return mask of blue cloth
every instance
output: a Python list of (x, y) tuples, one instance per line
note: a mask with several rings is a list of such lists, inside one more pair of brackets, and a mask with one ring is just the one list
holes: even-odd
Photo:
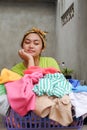
[(76, 79), (69, 79), (69, 82), (74, 86), (72, 87), (76, 87), (80, 85), (80, 81)]
[(86, 85), (82, 85), (80, 84), (80, 80), (74, 79), (69, 79), (69, 81), (72, 85), (72, 91), (76, 93), (81, 92), (87, 92), (87, 86)]
[(72, 87), (72, 91), (76, 93), (81, 92), (87, 92), (87, 86), (85, 85), (82, 86), (80, 85), (76, 87)]

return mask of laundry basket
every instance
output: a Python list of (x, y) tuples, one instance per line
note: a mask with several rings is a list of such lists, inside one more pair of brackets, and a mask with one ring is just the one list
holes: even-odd
[(58, 130), (62, 129), (66, 129), (67, 130), (67, 129), (72, 130), (72, 129), (81, 130), (83, 126), (83, 121), (82, 117), (78, 118), (75, 118), (73, 122), (69, 126), (65, 127), (67, 126), (63, 126), (54, 121), (53, 121), (46, 117), (47, 118), (42, 118), (33, 113), (32, 111), (27, 114), (26, 116), (22, 117), (15, 112), (11, 109), (10, 115), (3, 118), (4, 123), (7, 130), (35, 130), (39, 129), (43, 130), (46, 129), (50, 130), (52, 129), (57, 130), (58, 128)]
[(2, 130), (5, 126), (3, 123), (3, 118), (0, 114), (0, 130)]

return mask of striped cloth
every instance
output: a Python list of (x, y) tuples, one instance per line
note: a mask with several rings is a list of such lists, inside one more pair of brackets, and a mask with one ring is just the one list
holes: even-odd
[(45, 95), (51, 96), (55, 96), (60, 98), (64, 96), (66, 94), (68, 94), (72, 92), (72, 86), (70, 82), (66, 79), (62, 73), (57, 73), (53, 74), (47, 74), (42, 78), (39, 80), (38, 84), (35, 84), (33, 90), (38, 96), (41, 96), (47, 94)]

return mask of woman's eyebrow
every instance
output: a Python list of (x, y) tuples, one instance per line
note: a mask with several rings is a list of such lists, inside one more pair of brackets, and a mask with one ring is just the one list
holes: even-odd
[(25, 40), (31, 40), (29, 38), (25, 38)]
[[(31, 41), (33, 39), (26, 38), (24, 39), (29, 41), (30, 40)], [(41, 41), (39, 39), (35, 39), (32, 41)]]
[(34, 41), (41, 41), (39, 39), (35, 39)]

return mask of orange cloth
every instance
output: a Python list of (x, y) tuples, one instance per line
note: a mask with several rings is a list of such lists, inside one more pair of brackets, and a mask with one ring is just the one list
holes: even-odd
[(22, 77), (20, 75), (12, 71), (5, 68), (1, 70), (0, 80), (0, 84), (1, 84), (12, 81), (18, 80)]

